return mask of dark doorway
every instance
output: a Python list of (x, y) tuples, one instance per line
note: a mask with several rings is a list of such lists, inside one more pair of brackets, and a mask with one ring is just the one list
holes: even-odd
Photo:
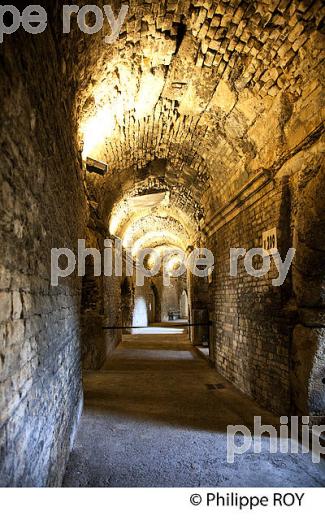
[(161, 304), (158, 290), (154, 283), (151, 284), (150, 305), (150, 323), (160, 323), (161, 321)]

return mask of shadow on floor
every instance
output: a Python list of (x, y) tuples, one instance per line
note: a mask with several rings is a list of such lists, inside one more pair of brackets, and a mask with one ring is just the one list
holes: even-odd
[[(227, 425), (246, 425), (252, 432), (254, 416), (262, 416), (263, 424), (278, 425), (278, 419), (264, 410), (217, 374), (189, 343), (185, 333), (181, 335), (136, 335), (124, 337), (123, 342), (101, 371), (84, 373), (85, 407), (76, 442), (69, 461), (64, 486), (109, 487), (137, 487), (292, 486), (319, 486), (325, 483), (324, 463), (317, 465), (312, 463), (310, 455), (268, 454), (268, 437), (262, 438), (262, 454), (255, 454), (251, 449), (236, 458), (233, 464), (227, 463)], [(213, 391), (209, 385), (219, 385)]]

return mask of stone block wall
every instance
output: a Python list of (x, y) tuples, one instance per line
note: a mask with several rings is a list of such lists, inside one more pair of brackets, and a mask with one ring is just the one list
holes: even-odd
[(323, 164), (323, 153), (324, 145), (322, 139), (318, 139), (307, 149), (303, 150), (282, 167), (278, 174), (279, 178), (290, 175), (291, 219), (291, 231), (293, 244), (296, 249), (296, 255), (293, 262), (292, 277), (293, 298), (297, 309), (298, 317), (293, 334), (291, 372), (292, 406), (294, 414), (309, 415), (311, 423), (324, 423), (325, 413), (325, 273), (325, 199), (323, 195), (325, 188), (325, 176)]
[[(94, 267), (94, 258), (90, 253), (86, 258), (86, 273), (82, 280), (81, 317), (81, 341), (82, 363), (83, 368), (87, 370), (99, 370), (121, 341), (122, 335), (120, 330), (107, 329), (103, 327), (121, 326), (122, 322), (121, 281), (121, 277), (113, 276), (104, 276), (104, 241), (109, 235), (104, 226), (90, 207), (90, 217), (87, 232), (86, 248), (98, 251), (101, 256), (102, 272), (101, 276), (95, 276)], [(115, 249), (113, 245), (111, 257), (115, 258)]]
[[(289, 358), (294, 315), (290, 311), (288, 304), (290, 297), (290, 275), (282, 287), (272, 287), (272, 279), (277, 277), (277, 270), (273, 261), (270, 272), (261, 278), (253, 277), (246, 272), (242, 256), (239, 260), (237, 277), (230, 277), (230, 248), (242, 248), (249, 249), (262, 247), (262, 233), (275, 227), (278, 229), (279, 250), (284, 259), (291, 244), (287, 232), (289, 221), (286, 209), (288, 201), (286, 182), (279, 182), (273, 186), (269, 184), (260, 191), (230, 220), (219, 228), (213, 236), (211, 248), (214, 248), (216, 264), (214, 275), (214, 310), (212, 314), (215, 330), (214, 359), (217, 370), (244, 392), (251, 396), (268, 409), (281, 413), (288, 413), (290, 404), (289, 375)], [(255, 269), (260, 269), (262, 259), (255, 256)]]
[[(206, 325), (209, 320), (209, 314), (213, 306), (213, 298), (211, 293), (212, 287), (209, 283), (208, 278), (195, 277), (188, 269), (187, 277), (188, 281), (187, 286), (189, 301), (189, 322), (197, 324), (203, 324), (202, 326), (192, 327), (190, 329), (190, 336), (191, 342), (195, 345), (201, 345), (206, 341), (209, 336), (209, 331)], [(210, 249), (214, 252), (214, 246), (210, 245)]]
[(55, 289), (50, 282), (51, 248), (67, 247), (76, 252), (77, 239), (84, 236), (86, 207), (69, 101), (69, 87), (65, 84), (57, 42), (50, 27), (43, 36), (28, 36), (21, 30), (9, 38), (0, 46), (0, 95), (1, 101), (0, 124), (0, 202), (1, 212), (0, 235), (1, 250), (0, 263), (0, 486), (52, 486), (60, 484), (82, 406), (82, 394), (80, 356), (80, 280), (74, 276), (67, 278)]

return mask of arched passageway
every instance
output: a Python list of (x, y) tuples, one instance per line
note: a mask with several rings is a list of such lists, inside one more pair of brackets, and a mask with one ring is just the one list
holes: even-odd
[(187, 320), (189, 317), (189, 305), (188, 296), (186, 290), (183, 290), (180, 300), (180, 315), (181, 319), (183, 319)]
[[(205, 0), (154, 1), (132, 0), (117, 40), (106, 45), (102, 32), (90, 35), (79, 30), (76, 16), (71, 16), (71, 34), (62, 34), (62, 13), (57, 2), (47, 2), (50, 22), (45, 33), (32, 35), (21, 29), (5, 37), (0, 47), (0, 176), (1, 180), (0, 337), (1, 418), (0, 429), (0, 484), (7, 486), (61, 486), (85, 402), (84, 421), (94, 400), (100, 404), (103, 422), (114, 420), (114, 409), (125, 416), (126, 428), (137, 423), (140, 439), (153, 434), (158, 423), (172, 442), (180, 441), (174, 454), (158, 434), (171, 468), (176, 468), (184, 450), (195, 437), (184, 433), (187, 428), (200, 430), (211, 451), (193, 453), (193, 468), (207, 485), (232, 485), (233, 469), (224, 470), (222, 481), (212, 478), (212, 437), (217, 442), (226, 425), (214, 417), (221, 410), (229, 420), (251, 424), (254, 413), (266, 415), (270, 422), (281, 416), (309, 416), (309, 427), (325, 421), (324, 336), (324, 240), (323, 97), (323, 11), (318, 1), (233, 1)], [(181, 318), (209, 320), (210, 368), (193, 347), (202, 344), (206, 328), (186, 334), (169, 322), (169, 314), (178, 312)], [(317, 485), (325, 479), (322, 465), (310, 470), (310, 459), (302, 457), (290, 469), (298, 484)], [(213, 255), (214, 268), (202, 277), (190, 270), (191, 255), (206, 249)], [(166, 332), (139, 339), (135, 328), (128, 338), (122, 336), (133, 327), (146, 327), (153, 321), (161, 321)], [(111, 480), (99, 472), (100, 483), (108, 486), (122, 481), (112, 468)], [(263, 466), (260, 473), (250, 466), (246, 484), (265, 477)], [(198, 483), (189, 469), (176, 483)], [(226, 385), (225, 393), (212, 394), (207, 384)], [(272, 483), (279, 483), (276, 462), (271, 458)], [(100, 396), (93, 387), (96, 377), (104, 387)], [(152, 273), (157, 257), (164, 263), (162, 269)], [(179, 428), (180, 437), (169, 429), (169, 423)], [(110, 2), (117, 14), (121, 2)], [(175, 273), (185, 264), (186, 269), (177, 278)], [(165, 276), (171, 280), (165, 287), (161, 280)], [(156, 483), (171, 482), (160, 476)], [(78, 456), (78, 443), (71, 459)], [(276, 252), (267, 247), (276, 243)], [(141, 476), (138, 483), (149, 481)]]
[(154, 283), (152, 283), (151, 286), (151, 318), (150, 323), (160, 323), (161, 321), (161, 303), (158, 289)]

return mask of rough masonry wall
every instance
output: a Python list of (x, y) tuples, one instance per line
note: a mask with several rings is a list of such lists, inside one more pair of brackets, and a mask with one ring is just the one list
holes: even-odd
[[(289, 361), (293, 315), (286, 307), (290, 297), (290, 276), (282, 287), (272, 287), (272, 279), (277, 278), (277, 270), (272, 260), (271, 272), (259, 279), (246, 273), (242, 256), (238, 262), (238, 276), (230, 277), (230, 248), (244, 248), (248, 250), (262, 247), (262, 233), (275, 227), (282, 232), (278, 235), (280, 256), (284, 259), (290, 245), (287, 232), (290, 221), (287, 214), (288, 200), (288, 191), (285, 181), (271, 186), (267, 186), (250, 200), (244, 208), (214, 234), (211, 246), (215, 252), (216, 266), (214, 276), (214, 308), (215, 332), (214, 358), (217, 369), (240, 389), (251, 396), (268, 409), (284, 414), (289, 412)], [(261, 257), (255, 257), (254, 269), (259, 269), (262, 262)]]
[[(325, 180), (322, 155), (323, 139), (316, 137), (283, 165), (276, 174), (272, 183), (268, 183), (230, 216), (228, 222), (220, 227), (213, 237), (211, 247), (215, 247), (216, 269), (214, 275), (214, 306), (212, 317), (214, 323), (214, 360), (219, 371), (241, 389), (267, 408), (279, 413), (309, 415), (312, 423), (321, 422), (325, 414), (324, 327), (324, 299), (325, 261), (324, 230), (325, 200), (320, 194), (324, 192)], [(261, 278), (253, 278), (245, 272), (242, 258), (239, 262), (238, 277), (229, 277), (230, 248), (241, 247), (248, 249), (262, 246), (262, 232), (277, 227), (280, 253), (283, 260), (291, 246), (297, 249), (291, 269), (283, 287), (272, 287), (272, 279), (278, 276), (273, 262), (271, 273)], [(253, 267), (258, 268), (261, 262)]]
[[(190, 338), (193, 345), (201, 345), (206, 341), (209, 336), (210, 332), (207, 326), (209, 319), (213, 320), (215, 316), (210, 316), (212, 305), (212, 298), (211, 291), (212, 287), (209, 283), (208, 278), (204, 277), (205, 278), (194, 276), (188, 269), (187, 278), (188, 282), (187, 285), (187, 289), (189, 300), (189, 319), (190, 323), (201, 325), (190, 328)], [(210, 246), (210, 250), (214, 252), (214, 247)]]
[(290, 175), (291, 221), (291, 232), (293, 245), (296, 249), (296, 255), (293, 262), (292, 279), (293, 298), (297, 309), (297, 322), (293, 332), (291, 372), (292, 406), (293, 412), (302, 415), (309, 415), (312, 423), (323, 423), (325, 416), (325, 276), (325, 199), (323, 195), (325, 190), (325, 176), (323, 160), (324, 141), (320, 139), (307, 149), (300, 152), (279, 171), (278, 178)]
[[(316, 193), (320, 188), (324, 175), (319, 158), (323, 128), (321, 120), (321, 88), (319, 82), (315, 80), (302, 91), (293, 104), (288, 104), (286, 96), (276, 98), (267, 117), (263, 117), (256, 128), (255, 138), (259, 143), (256, 163), (259, 168), (254, 181), (250, 181), (226, 204), (216, 212), (211, 224), (206, 226), (211, 234), (213, 226), (219, 229), (215, 234), (213, 244), (217, 261), (215, 297), (215, 312), (216, 320), (215, 335), (216, 349), (215, 358), (219, 369), (244, 391), (256, 398), (261, 404), (277, 412), (287, 412), (296, 398), (290, 392), (302, 395), (301, 389), (311, 387), (309, 369), (304, 373), (298, 367), (304, 364), (304, 355), (297, 354), (298, 378), (289, 362), (292, 342), (292, 329), (298, 318), (297, 307), (310, 307), (307, 295), (313, 292), (313, 277), (317, 276), (315, 288), (319, 293), (322, 282), (323, 244), (315, 257), (322, 256), (317, 262), (309, 260), (317, 247), (312, 232), (324, 212), (322, 199), (317, 200)], [(268, 278), (254, 279), (244, 273), (242, 259), (238, 280), (229, 278), (229, 259), (231, 247), (261, 247), (262, 232), (277, 226), (280, 237), (280, 247), (284, 259), (290, 247), (297, 247), (298, 268), (295, 275), (294, 287), (288, 285), (291, 281), (290, 275), (286, 284), (280, 289), (272, 287), (271, 280), (276, 274), (274, 264)], [(294, 335), (294, 344), (300, 342), (299, 333), (307, 351), (311, 332), (297, 329)], [(317, 215), (310, 209), (310, 229), (306, 231), (306, 203), (308, 199), (310, 208), (317, 207)], [(316, 173), (319, 181), (314, 181), (318, 188), (311, 192), (304, 187)], [(304, 279), (305, 289), (299, 302), (301, 271)], [(321, 378), (317, 377), (317, 396), (324, 395), (320, 382)], [(296, 409), (308, 411), (309, 407), (305, 397), (305, 405), (295, 405)], [(313, 343), (324, 343), (323, 338), (314, 339)], [(321, 348), (315, 346), (319, 361)], [(297, 390), (290, 389), (290, 380)], [(315, 409), (322, 409), (323, 405), (317, 405)], [(313, 305), (318, 308), (317, 298)], [(321, 329), (313, 333), (322, 334)], [(281, 403), (288, 403), (286, 409)], [(275, 188), (270, 191), (273, 182)], [(252, 195), (256, 187), (257, 193)], [(289, 309), (287, 304), (291, 298)], [(318, 152), (313, 151), (313, 145)]]
[(51, 486), (60, 484), (82, 404), (80, 353), (80, 280), (73, 276), (66, 279), (56, 288), (50, 286), (51, 248), (69, 247), (76, 252), (77, 238), (84, 236), (85, 218), (85, 202), (73, 132), (69, 101), (69, 92), (64, 82), (60, 60), (60, 52), (50, 26), (44, 35), (28, 37), (22, 30), (11, 36), (0, 46), (0, 97), (1, 101), (0, 122), (0, 195), (1, 213), (0, 236), (1, 249), (0, 266), (0, 486)]
[[(96, 276), (94, 265), (95, 257), (91, 254), (87, 255), (85, 263), (86, 273), (82, 280), (81, 317), (81, 339), (82, 361), (83, 368), (87, 370), (99, 370), (121, 341), (121, 332), (117, 330), (103, 329), (105, 327), (122, 325), (121, 286), (121, 277), (104, 275), (104, 242), (109, 236), (107, 227), (100, 219), (95, 201), (89, 200), (89, 215), (86, 242), (86, 249), (97, 251), (96, 255), (100, 254), (101, 276)], [(112, 251), (112, 261), (115, 257), (115, 249), (113, 244)], [(115, 268), (115, 262), (112, 262), (113, 275)], [(90, 192), (87, 190), (88, 198)]]

